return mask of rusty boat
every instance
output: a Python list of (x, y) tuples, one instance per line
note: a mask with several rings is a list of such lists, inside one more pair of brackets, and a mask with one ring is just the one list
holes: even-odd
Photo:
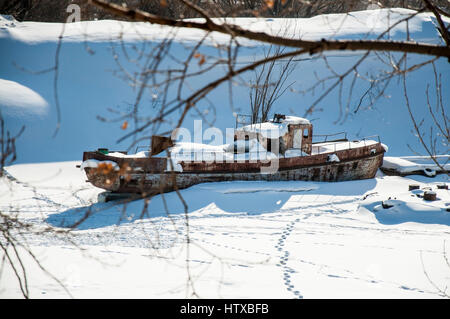
[(387, 149), (378, 136), (349, 140), (345, 132), (328, 135), (313, 135), (313, 126), (309, 120), (299, 117), (276, 114), (273, 119), (262, 123), (244, 125), (245, 121), (237, 119), (232, 143), (217, 146), (192, 143), (176, 143), (171, 137), (153, 136), (150, 147), (145, 151), (132, 154), (122, 151), (112, 151), (105, 149), (84, 152), (81, 167), (85, 171), (88, 181), (95, 186), (116, 194), (137, 194), (145, 196), (186, 188), (199, 183), (229, 181), (316, 181), (333, 182), (373, 178), (383, 162), (383, 156)]

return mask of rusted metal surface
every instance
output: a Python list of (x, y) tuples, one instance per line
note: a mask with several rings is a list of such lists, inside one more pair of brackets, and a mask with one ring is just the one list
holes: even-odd
[(96, 151), (90, 152), (83, 152), (83, 161), (89, 159), (93, 159), (101, 161), (105, 161), (107, 160), (116, 162), (120, 167), (127, 165), (132, 169), (136, 171), (138, 170), (147, 173), (153, 173), (164, 172), (167, 166), (167, 159), (162, 157), (160, 158), (155, 158), (151, 157), (147, 158), (127, 158), (115, 157), (103, 154)]
[[(278, 158), (278, 166), (280, 170), (291, 169), (312, 166), (323, 165), (327, 164), (327, 159), (330, 154), (336, 154), (340, 160), (340, 162), (362, 159), (371, 155), (376, 154), (384, 153), (384, 150), (379, 142), (377, 144), (350, 149), (343, 150), (330, 153), (325, 153), (309, 156), (303, 156), (287, 158)], [(180, 162), (183, 168), (183, 172), (188, 172), (201, 173), (206, 171), (209, 172), (218, 172), (222, 173), (231, 172), (235, 173), (240, 172), (260, 172), (261, 167), (269, 167), (271, 164), (265, 161), (250, 160), (229, 162), (225, 161), (221, 162), (208, 162), (204, 161)], [(375, 149), (375, 153), (373, 153), (372, 149)]]
[(311, 124), (289, 124), (288, 128), (289, 128), (288, 134), (287, 134), (283, 137), (285, 145), (286, 145), (287, 149), (292, 148), (294, 148), (294, 134), (295, 130), (301, 130), (301, 137), (302, 143), (301, 150), (307, 154), (311, 154), (312, 148), (312, 142), (313, 128)]
[[(166, 172), (167, 162), (165, 158), (118, 158), (94, 152), (84, 152), (83, 160), (89, 159), (106, 160), (114, 161), (121, 167), (120, 171), (112, 171), (102, 177), (96, 168), (85, 168), (88, 179), (95, 186), (115, 192), (154, 194), (186, 188), (196, 184), (207, 182), (230, 181), (242, 180), (247, 181), (287, 181), (292, 180), (315, 181), (327, 181), (331, 182), (373, 178), (378, 168), (382, 165), (384, 150), (379, 142), (372, 145), (309, 156), (286, 158), (278, 158), (278, 169), (272, 173), (265, 174), (261, 172), (261, 167), (268, 167), (271, 163), (260, 161), (208, 162), (204, 161), (181, 162), (183, 172)], [(339, 158), (340, 162), (327, 162), (329, 154), (336, 154)], [(130, 169), (122, 170), (126, 166)]]
[(437, 197), (436, 194), (436, 192), (432, 191), (425, 191), (423, 195), (423, 199), (429, 201), (435, 201)]
[(171, 138), (172, 137), (168, 137), (153, 135), (151, 141), (151, 156), (156, 155), (169, 148), (170, 147), (174, 146), (174, 144)]

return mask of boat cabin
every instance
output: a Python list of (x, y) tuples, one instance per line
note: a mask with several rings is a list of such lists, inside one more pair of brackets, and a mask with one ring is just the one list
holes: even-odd
[(273, 119), (266, 122), (247, 125), (236, 128), (234, 136), (235, 141), (243, 140), (247, 141), (255, 139), (269, 152), (284, 155), (287, 150), (298, 150), (311, 156), (312, 148), (312, 143), (313, 127), (309, 120), (300, 117), (281, 115), (283, 114), (275, 114)]

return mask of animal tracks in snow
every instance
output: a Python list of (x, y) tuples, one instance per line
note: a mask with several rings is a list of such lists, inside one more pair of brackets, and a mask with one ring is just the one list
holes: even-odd
[(289, 258), (290, 252), (285, 249), (285, 243), (294, 228), (295, 224), (301, 220), (298, 218), (294, 221), (288, 223), (278, 241), (276, 247), (275, 245), (276, 250), (280, 252), (280, 256), (278, 266), (282, 268), (283, 274), (283, 281), (288, 291), (292, 292), (296, 298), (304, 298), (300, 291), (295, 288), (291, 281), (291, 274), (296, 272), (295, 270), (287, 265)]

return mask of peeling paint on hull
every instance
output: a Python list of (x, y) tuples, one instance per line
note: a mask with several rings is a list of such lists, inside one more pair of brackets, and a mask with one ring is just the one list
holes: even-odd
[(282, 158), (278, 159), (278, 171), (268, 174), (261, 173), (261, 167), (269, 165), (258, 162), (237, 162), (233, 163), (225, 162), (221, 163), (213, 162), (181, 162), (184, 172), (164, 172), (163, 167), (166, 167), (166, 158), (132, 159), (116, 158), (94, 152), (85, 152), (82, 159), (114, 160), (121, 166), (126, 162), (131, 168), (130, 172), (124, 175), (114, 172), (104, 175), (98, 173), (95, 168), (84, 168), (88, 179), (93, 185), (113, 192), (138, 193), (149, 195), (186, 188), (199, 183), (227, 181), (314, 181), (333, 182), (373, 178), (378, 168), (382, 165), (384, 150), (379, 144), (334, 152), (339, 158), (341, 162), (327, 162), (327, 158), (330, 153), (302, 157)]

